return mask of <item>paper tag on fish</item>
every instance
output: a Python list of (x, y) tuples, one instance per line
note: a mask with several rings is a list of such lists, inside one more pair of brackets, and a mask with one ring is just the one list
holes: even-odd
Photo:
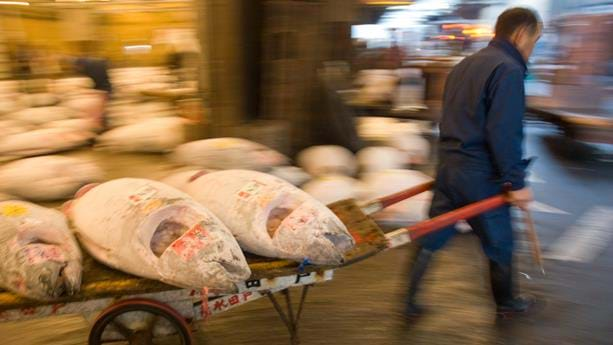
[(184, 261), (188, 261), (199, 251), (206, 246), (206, 241), (208, 236), (208, 232), (201, 224), (197, 224), (178, 239), (171, 245), (172, 250)]
[(18, 217), (23, 216), (28, 214), (28, 209), (25, 207), (21, 205), (15, 204), (5, 204), (0, 211), (1, 214), (6, 217)]
[(252, 180), (242, 187), (237, 194), (239, 198), (247, 200), (253, 197), (254, 195), (259, 194), (259, 191), (266, 185), (263, 183), (259, 182), (255, 180)]
[(139, 204), (145, 201), (150, 199), (157, 193), (156, 189), (150, 186), (147, 185), (140, 188), (133, 194), (128, 197), (129, 200), (134, 204)]

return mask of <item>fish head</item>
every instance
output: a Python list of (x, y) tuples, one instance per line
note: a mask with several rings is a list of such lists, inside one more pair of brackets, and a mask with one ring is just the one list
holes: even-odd
[(152, 254), (158, 258), (158, 271), (164, 282), (183, 287), (196, 288), (208, 287), (211, 291), (232, 292), (236, 290), (236, 283), (247, 279), (251, 273), (245, 258), (237, 242), (224, 224), (199, 205), (183, 204), (173, 204), (159, 209), (151, 213), (141, 227), (142, 233), (148, 235), (142, 238), (149, 238), (149, 247)]
[(305, 201), (295, 208), (288, 210), (275, 232), (271, 236), (276, 247), (288, 257), (298, 260), (307, 260), (312, 263), (323, 265), (338, 265), (344, 263), (344, 253), (355, 245), (353, 238), (349, 233), (344, 225), (328, 208), (313, 201)]
[(44, 240), (32, 235), (39, 231), (36, 227), (50, 226), (42, 223), (25, 221), (18, 225), (16, 231), (16, 236), (9, 242), (7, 254), (2, 263), (7, 288), (23, 296), (40, 300), (53, 300), (65, 295), (72, 295), (78, 291), (81, 283), (81, 269), (80, 257), (76, 258), (59, 244), (44, 243)]

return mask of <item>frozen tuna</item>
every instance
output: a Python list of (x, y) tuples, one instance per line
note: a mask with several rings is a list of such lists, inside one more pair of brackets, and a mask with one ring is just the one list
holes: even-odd
[(86, 159), (56, 155), (50, 155), (23, 159), (6, 164), (0, 167), (0, 191), (33, 201), (46, 201), (68, 199), (81, 187), (89, 183), (101, 181), (103, 177), (103, 172), (97, 165)]
[(412, 164), (425, 164), (429, 161), (430, 149), (430, 142), (418, 134), (406, 133), (398, 133), (387, 140), (388, 144), (396, 148), (405, 154), (405, 160)]
[(302, 189), (310, 195), (324, 204), (328, 205), (341, 200), (352, 199), (361, 199), (366, 192), (360, 181), (344, 175), (323, 175), (305, 184)]
[(92, 132), (75, 130), (70, 128), (44, 128), (26, 132), (15, 134), (0, 138), (0, 155), (14, 157), (25, 157), (63, 151), (67, 150), (87, 144), (94, 136)]
[(177, 113), (173, 106), (169, 103), (163, 102), (120, 102), (114, 101), (108, 108), (108, 121), (111, 128), (141, 123), (146, 120), (155, 118), (168, 117), (175, 117)]
[(300, 186), (309, 181), (312, 177), (302, 169), (298, 167), (292, 166), (281, 166), (277, 167), (273, 167), (269, 173), (274, 176), (278, 177), (296, 186)]
[(63, 95), (77, 91), (90, 89), (94, 86), (94, 82), (90, 78), (84, 77), (75, 77), (69, 78), (56, 79), (48, 85), (52, 92), (58, 95)]
[(284, 155), (265, 146), (245, 139), (237, 138), (215, 138), (195, 141), (178, 146), (173, 153), (172, 157), (175, 162), (186, 165), (195, 165), (207, 169), (236, 169), (267, 170), (273, 167), (286, 164), (288, 160)]
[(112, 151), (123, 152), (166, 152), (170, 151), (185, 141), (184, 127), (186, 123), (185, 119), (177, 117), (165, 117), (145, 120), (139, 123), (115, 128), (99, 136), (96, 141), (96, 148)]
[(39, 300), (52, 300), (61, 296), (75, 294), (80, 288), (82, 271), (81, 252), (67, 225), (66, 218), (61, 212), (20, 201), (5, 201), (0, 203), (0, 286), (20, 295), (26, 297)]
[(46, 128), (56, 128), (71, 129), (85, 131), (97, 131), (99, 128), (99, 126), (95, 120), (83, 118), (76, 119), (70, 119), (54, 121), (47, 123), (41, 127)]
[(387, 70), (361, 70), (356, 79), (357, 84), (362, 85), (356, 98), (356, 101), (366, 103), (375, 103), (389, 101), (391, 100), (393, 96), (399, 81), (398, 76), (393, 71)]
[(7, 114), (21, 110), (24, 108), (24, 105), (20, 102), (18, 97), (11, 97), (6, 95), (2, 95), (0, 94), (0, 107), (0, 114)]
[(340, 174), (352, 176), (356, 173), (357, 167), (357, 163), (355, 158), (351, 151), (341, 146), (326, 145), (320, 146), (312, 146), (300, 152), (297, 158), (298, 163), (305, 171), (313, 176), (318, 176), (330, 174)]
[(48, 107), (30, 108), (18, 111), (7, 115), (7, 118), (37, 125), (43, 124), (48, 122), (69, 119), (77, 116), (77, 113), (73, 110), (65, 107), (53, 106)]
[(374, 146), (372, 147), (367, 147), (361, 150), (357, 154), (357, 158), (361, 172), (372, 172), (390, 169), (396, 169), (403, 168), (406, 163), (407, 163), (405, 154), (393, 147), (379, 146)]
[(80, 117), (94, 121), (101, 126), (102, 122), (102, 117), (106, 101), (106, 96), (105, 92), (91, 90), (82, 92), (67, 99), (62, 103), (62, 106), (73, 110), (78, 113)]
[(233, 291), (237, 282), (247, 279), (250, 275), (250, 270), (243, 254), (235, 239), (222, 222), (204, 207), (185, 194), (162, 183), (144, 179), (124, 178), (93, 186), (87, 186), (77, 193), (77, 197), (66, 205), (65, 209), (76, 229), (77, 236), (84, 248), (97, 260), (119, 270), (146, 278), (159, 280), (177, 286), (189, 288), (208, 288), (221, 291)]
[[(364, 174), (362, 180), (369, 193), (368, 199), (373, 199), (394, 193), (433, 180), (428, 176), (416, 170), (392, 169)], [(428, 218), (428, 212), (432, 196), (432, 192), (425, 192), (386, 208), (372, 216), (378, 220), (403, 224), (412, 223), (424, 220)]]
[(25, 94), (21, 97), (21, 101), (25, 104), (31, 107), (43, 107), (55, 105), (59, 102), (59, 98), (55, 95), (51, 93), (36, 93), (32, 94)]
[(243, 249), (252, 253), (264, 256), (288, 259), (299, 261), (306, 259), (315, 264), (338, 264), (343, 262), (345, 252), (354, 246), (354, 241), (344, 225), (328, 208), (303, 191), (276, 177), (256, 171), (238, 170), (226, 170), (193, 176), (187, 184), (183, 183), (183, 190), (216, 214), (230, 229)]
[(20, 121), (14, 120), (0, 120), (0, 137), (3, 137), (11, 135), (25, 132), (31, 129), (31, 126), (27, 124)]

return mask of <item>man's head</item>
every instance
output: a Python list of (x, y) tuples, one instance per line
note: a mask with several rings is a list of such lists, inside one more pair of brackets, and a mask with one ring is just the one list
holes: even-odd
[(495, 28), (495, 37), (507, 40), (513, 44), (521, 54), (526, 62), (528, 60), (536, 43), (541, 36), (542, 24), (541, 20), (538, 14), (534, 11), (526, 8), (517, 7), (506, 10), (498, 17)]

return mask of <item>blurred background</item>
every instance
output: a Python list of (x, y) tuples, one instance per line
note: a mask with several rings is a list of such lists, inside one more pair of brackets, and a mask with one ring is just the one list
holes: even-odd
[[(484, 262), (473, 238), (460, 236), (441, 257), (427, 286), (426, 299), (437, 310), (412, 329), (393, 315), (401, 309), (406, 283), (406, 250), (391, 250), (373, 260), (342, 270), (331, 284), (313, 294), (314, 305), (304, 312), (304, 344), (495, 344), (611, 344), (613, 316), (610, 287), (613, 282), (613, 147), (613, 0), (450, 0), (446, 1), (308, 0), (25, 0), (0, 2), (0, 161), (10, 164), (18, 159), (52, 153), (92, 160), (102, 167), (104, 179), (131, 176), (155, 178), (177, 167), (164, 155), (186, 141), (234, 136), (260, 143), (291, 158), (315, 145), (337, 145), (354, 154), (368, 147), (391, 147), (402, 153), (401, 163), (390, 163), (385, 149), (357, 156), (363, 175), (313, 177), (310, 192), (325, 203), (349, 196), (367, 198), (393, 192), (423, 179), (405, 171), (431, 175), (437, 162), (436, 143), (444, 82), (454, 64), (489, 44), (497, 16), (510, 6), (528, 6), (538, 11), (544, 22), (543, 34), (531, 58), (526, 83), (526, 152), (538, 158), (531, 170), (530, 181), (537, 197), (533, 210), (547, 261), (548, 277), (539, 277), (531, 266), (527, 245), (521, 239), (519, 247), (523, 284), (545, 297), (546, 304), (541, 313), (526, 321), (501, 326), (493, 320), (493, 310), (482, 273)], [(260, 302), (209, 322), (197, 337), (208, 344), (284, 344), (287, 340), (282, 325)], [(50, 321), (0, 324), (0, 333), (14, 344), (83, 344), (88, 327), (81, 318)], [(380, 216), (379, 222), (388, 227), (424, 219), (429, 200)], [(1, 175), (0, 192), (16, 196), (45, 194), (14, 191), (15, 177)], [(78, 174), (80, 170), (68, 167), (62, 174)], [(346, 159), (328, 152), (325, 159)], [(43, 170), (49, 167), (35, 165), (28, 169)], [(311, 178), (298, 177), (300, 186)]]

